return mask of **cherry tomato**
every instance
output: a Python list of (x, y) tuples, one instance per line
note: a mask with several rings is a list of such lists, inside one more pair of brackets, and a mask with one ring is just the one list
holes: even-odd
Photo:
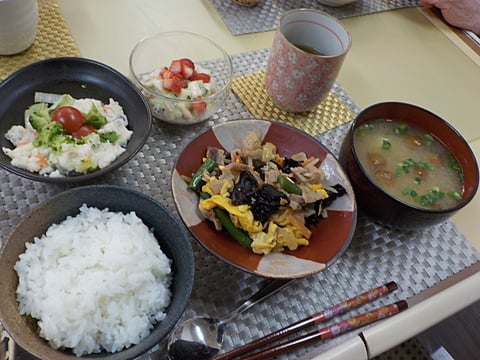
[(74, 131), (71, 135), (76, 138), (79, 139), (83, 137), (87, 136), (93, 132), (97, 131), (96, 130), (96, 128), (94, 126), (90, 125), (82, 125), (78, 130)]
[(76, 131), (81, 128), (84, 122), (84, 116), (79, 110), (74, 107), (70, 106), (64, 106), (55, 110), (52, 114), (52, 120), (60, 123), (68, 134), (72, 134)]

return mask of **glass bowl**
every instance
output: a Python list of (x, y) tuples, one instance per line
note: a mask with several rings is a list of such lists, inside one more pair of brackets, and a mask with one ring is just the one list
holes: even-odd
[[(129, 61), (131, 75), (136, 85), (140, 89), (147, 99), (154, 117), (162, 121), (173, 124), (186, 125), (198, 123), (207, 119), (217, 112), (224, 102), (230, 91), (233, 74), (232, 60), (225, 50), (208, 38), (194, 33), (177, 31), (160, 33), (146, 37), (137, 43), (131, 53)], [(207, 74), (211, 77), (209, 81), (191, 81), (185, 76), (181, 74), (182, 86), (181, 92), (172, 90), (172, 86), (168, 86), (165, 77), (171, 77), (161, 74), (163, 68), (172, 70), (172, 61), (185, 60), (185, 59), (193, 61), (195, 73)], [(172, 77), (177, 79), (177, 74)]]

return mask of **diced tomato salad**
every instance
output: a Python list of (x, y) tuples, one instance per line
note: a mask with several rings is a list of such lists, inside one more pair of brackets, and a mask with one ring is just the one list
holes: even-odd
[[(211, 116), (215, 110), (211, 105), (207, 98), (216, 92), (211, 76), (207, 70), (199, 68), (191, 59), (185, 58), (172, 60), (170, 65), (162, 67), (142, 76), (141, 82), (149, 91), (144, 93), (151, 104), (154, 115), (168, 122), (178, 123), (176, 122), (193, 123), (205, 119)], [(181, 101), (170, 101), (162, 97), (179, 100)], [(162, 95), (157, 97), (154, 94)]]

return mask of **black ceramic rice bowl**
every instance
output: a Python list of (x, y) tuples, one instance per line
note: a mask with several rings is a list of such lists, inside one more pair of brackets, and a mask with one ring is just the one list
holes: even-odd
[(182, 315), (189, 301), (194, 281), (194, 256), (189, 239), (181, 223), (175, 218), (157, 201), (139, 192), (121, 187), (104, 185), (78, 187), (59, 194), (36, 207), (11, 233), (0, 252), (0, 294), (0, 320), (8, 333), (21, 347), (38, 358), (55, 360), (76, 358), (71, 351), (54, 350), (46, 341), (38, 335), (36, 321), (20, 314), (15, 292), (18, 285), (18, 277), (14, 267), (20, 254), (25, 252), (25, 244), (44, 234), (51, 224), (62, 222), (69, 215), (77, 215), (82, 204), (100, 209), (107, 208), (113, 212), (129, 212), (134, 211), (147, 227), (152, 229), (161, 249), (172, 262), (171, 266), (173, 277), (170, 289), (172, 293), (171, 303), (166, 310), (166, 318), (157, 324), (148, 336), (138, 344), (115, 353), (104, 352), (81, 358), (97, 358), (113, 360), (133, 359), (146, 352), (166, 338)]

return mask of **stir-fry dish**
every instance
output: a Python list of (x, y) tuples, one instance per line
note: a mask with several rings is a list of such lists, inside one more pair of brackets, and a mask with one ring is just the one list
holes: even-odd
[(103, 104), (100, 100), (87, 98), (83, 99), (75, 99), (67, 94), (62, 95), (42, 93), (35, 93), (35, 103), (25, 110), (24, 125), (13, 125), (4, 136), (14, 145), (13, 149), (5, 147), (1, 150), (11, 159), (12, 165), (33, 172), (52, 177), (61, 177), (73, 174), (84, 174), (107, 166), (126, 150), (126, 145), (132, 134), (128, 127), (128, 119), (119, 103), (111, 99), (108, 104)]
[(344, 195), (346, 191), (341, 184), (330, 186), (323, 184), (324, 174), (319, 167), (320, 159), (308, 156), (303, 151), (288, 158), (278, 153), (276, 145), (268, 142), (263, 144), (259, 135), (250, 131), (243, 140), (242, 147), (229, 152), (213, 147), (208, 147), (201, 166), (188, 181), (190, 189), (199, 193), (200, 197), (198, 206), (201, 213), (215, 225), (216, 231), (224, 230), (242, 245), (259, 254), (282, 251), (286, 248), (294, 251), (300, 246), (307, 246), (312, 233), (309, 227), (328, 215), (326, 209), (337, 197)]

